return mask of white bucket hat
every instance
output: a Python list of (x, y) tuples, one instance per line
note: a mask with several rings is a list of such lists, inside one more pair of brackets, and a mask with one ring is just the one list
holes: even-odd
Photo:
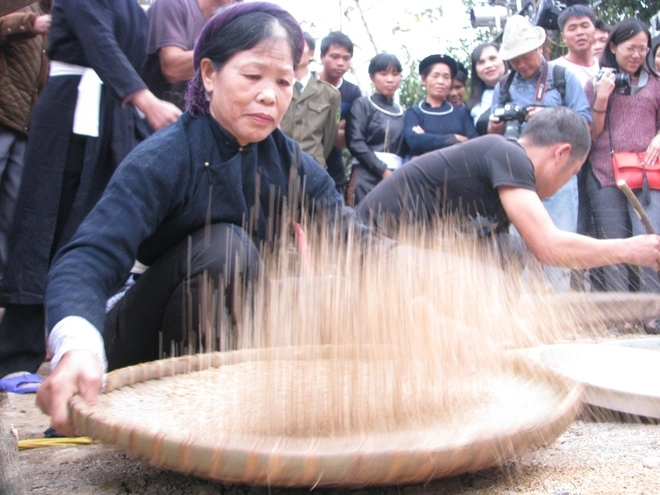
[(514, 15), (508, 18), (505, 26), (501, 46), (499, 51), (499, 55), (502, 60), (507, 61), (530, 52), (542, 46), (546, 38), (546, 31), (541, 27), (535, 26), (526, 18), (520, 15)]

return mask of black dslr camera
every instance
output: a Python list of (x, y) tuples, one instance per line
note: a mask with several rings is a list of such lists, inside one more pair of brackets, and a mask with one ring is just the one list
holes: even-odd
[(631, 82), (629, 74), (619, 72), (615, 69), (603, 68), (598, 73), (596, 77), (596, 82), (599, 82), (602, 77), (609, 72), (613, 73), (615, 76), (615, 91), (620, 94), (628, 95), (631, 94)]
[(496, 107), (493, 111), (492, 115), (498, 118), (500, 122), (506, 122), (506, 125), (504, 135), (507, 139), (516, 140), (520, 135), (522, 124), (529, 113), (526, 107), (521, 107), (512, 103), (507, 103), (503, 105)]

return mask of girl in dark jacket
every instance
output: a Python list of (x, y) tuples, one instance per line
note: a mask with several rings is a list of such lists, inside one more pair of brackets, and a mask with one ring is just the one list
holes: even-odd
[(369, 74), (375, 89), (372, 95), (355, 100), (351, 107), (351, 116), (347, 143), (353, 159), (351, 181), (349, 189), (349, 200), (356, 204), (374, 187), (400, 165), (406, 153), (406, 149), (403, 134), (404, 108), (393, 100), (401, 81), (401, 65), (396, 56), (389, 54), (379, 54), (372, 59), (369, 66)]

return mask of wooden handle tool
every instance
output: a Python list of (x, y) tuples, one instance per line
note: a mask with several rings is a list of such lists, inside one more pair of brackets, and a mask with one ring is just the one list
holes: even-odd
[(633, 207), (640, 219), (648, 235), (649, 234), (656, 234), (653, 227), (648, 216), (644, 210), (643, 207), (633, 192), (627, 184), (625, 180), (622, 179), (617, 182), (617, 186), (621, 189)]

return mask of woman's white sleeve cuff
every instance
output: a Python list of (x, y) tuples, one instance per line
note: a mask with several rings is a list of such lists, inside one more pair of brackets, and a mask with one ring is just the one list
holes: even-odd
[(78, 316), (69, 316), (59, 321), (54, 327), (49, 336), (49, 346), (53, 356), (50, 362), (51, 371), (55, 368), (65, 353), (74, 350), (81, 350), (93, 353), (97, 358), (102, 367), (104, 374), (107, 370), (107, 362), (104, 349), (104, 344), (103, 339), (98, 329), (87, 320)]

